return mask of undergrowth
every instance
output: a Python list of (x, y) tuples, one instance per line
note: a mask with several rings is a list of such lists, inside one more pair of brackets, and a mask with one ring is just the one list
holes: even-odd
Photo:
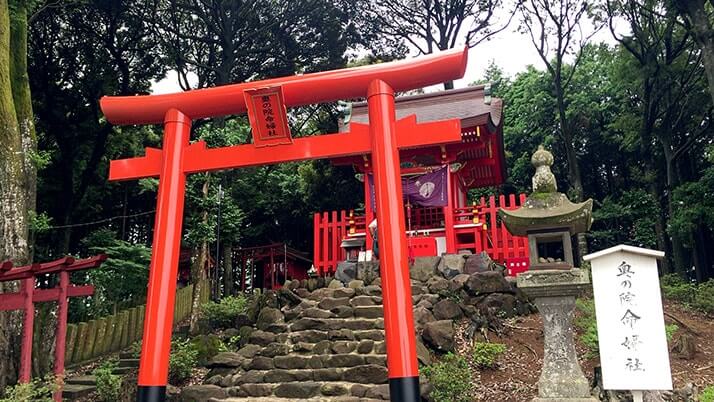
[(714, 314), (714, 278), (699, 284), (686, 281), (684, 278), (676, 274), (666, 274), (661, 279), (661, 286), (663, 295), (666, 299), (678, 302), (689, 308), (697, 310), (706, 314)]
[(237, 317), (242, 314), (245, 314), (248, 308), (249, 300), (240, 294), (239, 296), (230, 296), (222, 298), (219, 302), (210, 301), (201, 306), (201, 318), (209, 323), (212, 328), (217, 328), (224, 329), (234, 327)]
[(477, 342), (474, 346), (473, 353), (474, 363), (481, 368), (495, 368), (498, 358), (506, 352), (506, 347), (504, 344), (496, 343), (487, 343)]
[(49, 376), (44, 378), (35, 379), (28, 383), (19, 383), (13, 386), (9, 386), (5, 388), (5, 394), (4, 398), (0, 398), (0, 402), (53, 402), (52, 394), (58, 387), (53, 376)]
[(714, 402), (714, 384), (703, 389), (701, 393), (699, 395), (699, 401), (702, 402)]
[(196, 366), (198, 362), (199, 352), (191, 341), (190, 339), (177, 339), (172, 341), (170, 358), (169, 359), (169, 382), (172, 384), (180, 384), (190, 378), (192, 371)]
[(433, 388), (431, 396), (434, 402), (469, 402), (473, 401), (474, 391), (472, 373), (467, 361), (463, 356), (448, 353), (439, 361), (428, 366), (422, 367), (422, 372), (428, 379)]
[(112, 359), (107, 361), (97, 368), (93, 370), (92, 374), (96, 377), (96, 381), (98, 401), (109, 402), (119, 401), (122, 389), (122, 377), (113, 373), (113, 369), (117, 367), (117, 361)]

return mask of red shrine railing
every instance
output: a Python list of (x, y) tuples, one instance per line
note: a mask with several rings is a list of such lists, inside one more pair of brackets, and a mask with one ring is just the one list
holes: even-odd
[[(512, 236), (498, 218), (497, 212), (500, 208), (511, 210), (518, 208), (526, 199), (526, 194), (482, 197), (477, 204), (452, 209), (453, 225), (446, 227), (444, 216), (444, 208), (438, 207), (423, 208), (419, 207), (411, 208), (411, 213), (407, 220), (407, 229), (416, 238), (445, 236), (447, 231), (454, 235), (457, 250), (469, 250), (475, 254), (485, 250), (494, 261), (504, 264), (512, 258), (528, 258), (528, 242), (526, 237)], [(364, 215), (357, 215), (349, 210), (314, 213), (314, 247), (313, 264), (320, 273), (335, 272), (338, 263), (345, 260), (346, 256), (344, 251), (340, 246), (343, 239), (352, 236), (365, 236), (367, 222)]]

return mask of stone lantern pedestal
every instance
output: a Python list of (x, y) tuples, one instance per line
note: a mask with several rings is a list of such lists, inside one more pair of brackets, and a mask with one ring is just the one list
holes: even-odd
[(553, 155), (541, 146), (533, 155), (531, 161), (536, 170), (532, 180), (533, 192), (520, 208), (513, 210), (500, 210), (499, 214), (510, 233), (519, 236), (528, 236), (530, 252), (530, 270), (517, 275), (517, 286), (527, 295), (533, 299), (543, 319), (544, 329), (544, 359), (541, 375), (538, 383), (539, 395), (533, 402), (596, 402), (596, 398), (591, 397), (589, 384), (579, 365), (573, 339), (574, 331), (572, 325), (576, 297), (591, 286), (587, 271), (575, 268), (571, 236), (588, 231), (592, 223), (592, 199), (576, 204), (569, 201), (566, 195), (558, 192), (556, 180), (550, 168), (554, 161)]
[(568, 270), (542, 270), (525, 272), (518, 275), (517, 286), (527, 295), (533, 299), (542, 317), (544, 326), (544, 355), (542, 371), (538, 383), (539, 394), (532, 402), (598, 402), (590, 393), (590, 386), (579, 365), (574, 343), (572, 321), (576, 298), (581, 292), (589, 287), (590, 283), (587, 271), (575, 268)]

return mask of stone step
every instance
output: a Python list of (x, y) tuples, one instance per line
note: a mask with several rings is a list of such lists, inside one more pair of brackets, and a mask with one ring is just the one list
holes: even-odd
[(96, 379), (94, 375), (82, 375), (84, 376), (79, 376), (66, 379), (65, 382), (66, 384), (89, 385), (96, 385)]
[[(345, 396), (341, 397), (316, 397), (303, 399), (289, 398), (287, 400), (313, 402), (380, 402), (384, 400), (380, 399), (376, 399), (362, 398), (350, 396)], [(224, 399), (220, 399), (221, 402), (285, 402), (286, 398), (272, 397), (256, 397), (258, 398), (250, 397), (241, 398), (235, 397)]]
[(123, 351), (119, 353), (119, 358), (122, 359), (135, 359), (137, 358), (134, 352), (128, 351)]
[(327, 330), (316, 329), (292, 332), (287, 334), (289, 339), (292, 344), (297, 344), (301, 342), (308, 343), (315, 343), (327, 340), (333, 341), (344, 340), (352, 341), (357, 339), (357, 341), (367, 339), (377, 341), (384, 341), (384, 329), (358, 330), (344, 329), (332, 330)]
[(133, 358), (129, 359), (123, 359), (119, 360), (118, 365), (118, 367), (139, 367), (139, 359)]
[(113, 374), (122, 375), (127, 374), (137, 369), (135, 368), (137, 367), (115, 367), (112, 371)]
[[(311, 329), (324, 330), (322, 331), (344, 329), (357, 330), (380, 329), (384, 329), (384, 321), (381, 315), (381, 308), (378, 316), (372, 317), (364, 317), (365, 314), (375, 315), (374, 305), (371, 307), (360, 307), (353, 309), (357, 318), (300, 318), (288, 324), (289, 332), (296, 332)], [(358, 311), (363, 316), (357, 316)]]
[[(343, 381), (300, 381), (265, 383), (246, 383), (227, 388), (229, 397), (247, 398), (276, 397), (285, 400), (312, 400), (309, 398), (324, 398), (329, 397), (331, 401), (339, 397), (347, 397), (366, 398), (378, 400), (389, 400), (389, 386), (387, 382), (386, 370), (383, 376), (379, 379), (382, 384), (365, 384), (357, 382)], [(354, 378), (360, 379), (359, 375)]]
[(245, 365), (241, 365), (247, 370), (262, 370), (283, 369), (287, 370), (304, 369), (339, 368), (361, 366), (367, 364), (386, 365), (386, 355), (375, 355), (373, 354), (363, 355), (352, 353), (348, 354), (305, 355), (291, 354), (273, 357), (256, 356)]
[(89, 395), (96, 390), (96, 386), (89, 385), (75, 384), (66, 384), (63, 388), (62, 393), (62, 397), (71, 400), (73, 400), (85, 397)]

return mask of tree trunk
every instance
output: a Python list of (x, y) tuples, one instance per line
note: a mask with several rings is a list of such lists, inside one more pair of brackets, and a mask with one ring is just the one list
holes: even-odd
[[(27, 242), (28, 234), (26, 198), (23, 176), (23, 146), (15, 109), (12, 91), (13, 85), (9, 67), (12, 63), (10, 48), (10, 40), (11, 36), (8, 0), (0, 0), (0, 167), (0, 238), (0, 260), (12, 260), (19, 264), (27, 262)], [(18, 331), (17, 322), (17, 313), (1, 312), (0, 317), (0, 357), (0, 390), (15, 378), (15, 369), (14, 358), (17, 352), (16, 348), (11, 347)], [(11, 283), (0, 285), (0, 290), (16, 290), (17, 286)]]
[[(567, 113), (562, 86), (562, 78), (558, 73), (553, 77), (558, 111), (560, 130), (564, 145), (568, 167), (569, 181), (577, 203), (584, 201), (584, 193), (581, 175), (574, 145), (573, 144), (573, 136), (567, 118)], [(578, 259), (581, 264), (583, 261), (583, 257), (588, 254), (588, 247), (586, 235), (582, 232), (577, 235)]]
[[(10, 44), (10, 70), (13, 100), (20, 136), (23, 164), (23, 184), (26, 200), (26, 211), (29, 217), (35, 213), (36, 205), (36, 187), (37, 173), (33, 156), (37, 151), (37, 145), (27, 65), (27, 5), (25, 1), (14, 1), (11, 19)], [(29, 243), (28, 252), (28, 262), (32, 261), (33, 246)]]
[(691, 23), (691, 30), (694, 36), (695, 41), (699, 44), (702, 52), (702, 61), (704, 65), (708, 84), (709, 92), (714, 104), (714, 34), (704, 0), (689, 0), (685, 1), (673, 2), (680, 8), (680, 12), (684, 13)]
[[(192, 281), (194, 284), (194, 290), (192, 308), (189, 326), (189, 332), (193, 334), (197, 333), (198, 329), (198, 320), (200, 311), (200, 302), (201, 288), (208, 277), (206, 270), (208, 255), (208, 245), (206, 241), (203, 241), (200, 246), (198, 255), (193, 264), (191, 270)], [(210, 174), (207, 172), (205, 181), (202, 188), (203, 198), (207, 200), (210, 181)], [(208, 211), (204, 210), (202, 214), (202, 219), (204, 223), (208, 221)], [(209, 289), (211, 288), (209, 283)]]
[(230, 241), (223, 241), (223, 249), (224, 285), (224, 296), (232, 296), (234, 289), (234, 277), (232, 257), (233, 243)]

